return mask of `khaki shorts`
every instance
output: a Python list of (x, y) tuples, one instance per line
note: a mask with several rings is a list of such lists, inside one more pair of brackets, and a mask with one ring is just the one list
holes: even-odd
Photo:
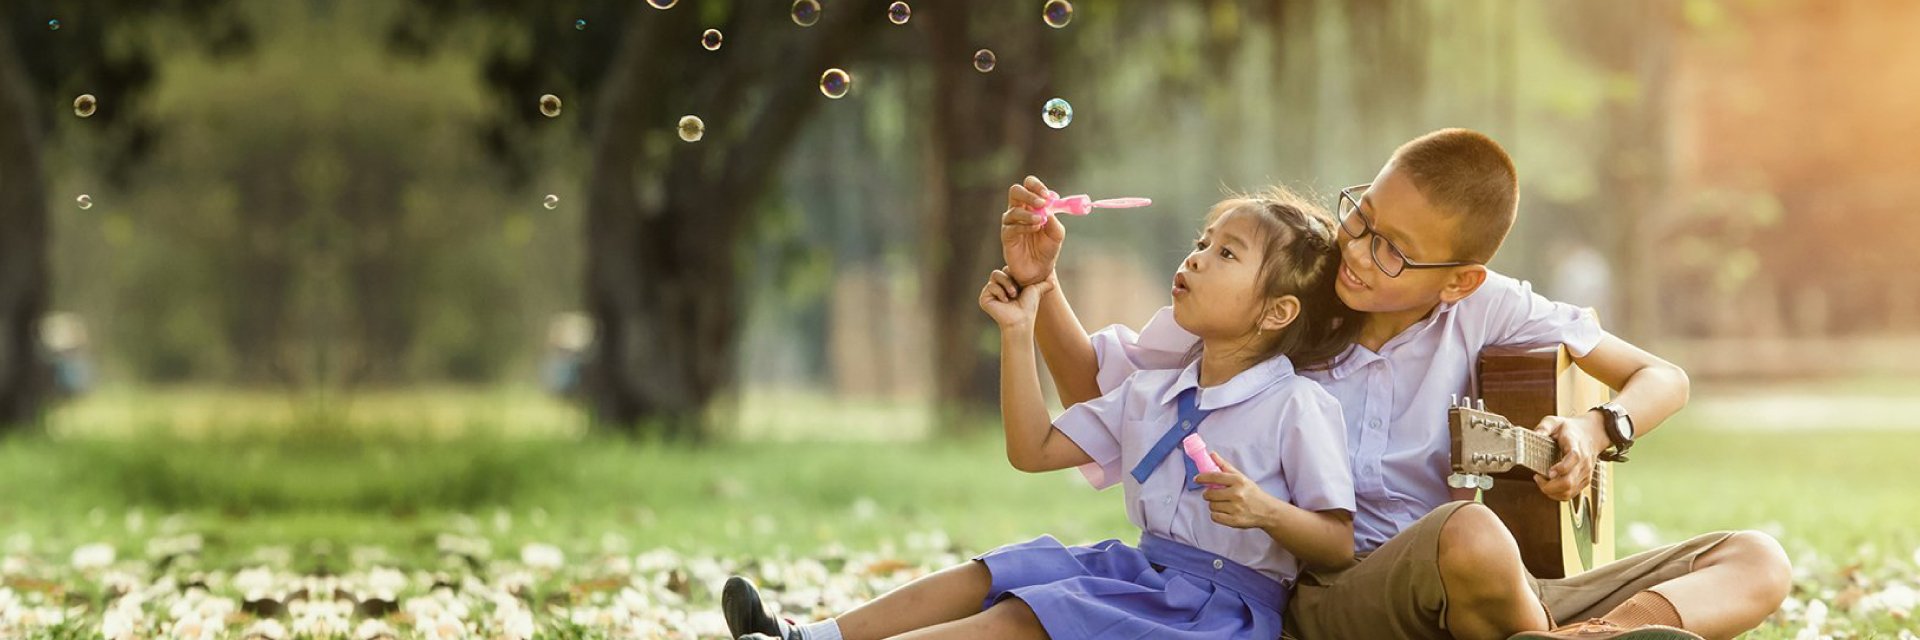
[[(1347, 569), (1327, 572), (1305, 571), (1300, 576), (1284, 619), (1284, 638), (1303, 640), (1327, 640), (1351, 638), (1450, 638), (1445, 621), (1446, 597), (1437, 564), (1439, 535), (1443, 525), (1455, 510), (1472, 503), (1455, 501), (1435, 509)], [(1636, 593), (1690, 572), (1694, 559), (1732, 534), (1720, 531), (1630, 556), (1569, 578), (1540, 580), (1529, 577), (1529, 583), (1543, 604), (1555, 626), (1600, 617)]]

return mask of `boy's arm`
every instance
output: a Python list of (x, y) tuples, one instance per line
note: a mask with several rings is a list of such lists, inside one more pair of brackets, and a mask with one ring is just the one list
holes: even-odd
[[(1588, 354), (1574, 357), (1574, 362), (1584, 371), (1617, 391), (1613, 402), (1622, 407), (1631, 418), (1636, 440), (1655, 429), (1686, 405), (1690, 394), (1690, 380), (1682, 368), (1614, 336), (1607, 335)], [(1564, 418), (1548, 417), (1541, 425), (1564, 445), (1573, 447), (1582, 454), (1565, 456), (1552, 467), (1540, 487), (1548, 496), (1567, 501), (1585, 490), (1597, 454), (1611, 445), (1603, 415), (1596, 411), (1587, 411), (1576, 416)]]
[(1060, 289), (1056, 275), (1049, 275), (1047, 281), (1053, 284), (1052, 289), (1042, 298), (1036, 321), (1036, 336), (1039, 352), (1047, 364), (1063, 408), (1101, 396), (1101, 391), (1097, 381), (1098, 359), (1089, 338)]

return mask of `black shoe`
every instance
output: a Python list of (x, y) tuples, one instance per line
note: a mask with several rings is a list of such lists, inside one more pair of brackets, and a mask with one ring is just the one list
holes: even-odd
[(770, 640), (800, 640), (796, 629), (791, 625), (769, 615), (754, 585), (744, 577), (732, 576), (723, 586), (721, 608), (731, 636), (735, 638), (746, 638), (750, 636), (760, 636)]

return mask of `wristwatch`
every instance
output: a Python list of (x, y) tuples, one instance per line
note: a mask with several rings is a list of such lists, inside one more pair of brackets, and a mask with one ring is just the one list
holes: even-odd
[(1607, 449), (1599, 453), (1597, 457), (1601, 460), (1612, 462), (1625, 462), (1629, 459), (1625, 455), (1634, 443), (1634, 429), (1632, 419), (1623, 407), (1613, 402), (1607, 402), (1591, 409), (1602, 413), (1606, 432), (1611, 444)]

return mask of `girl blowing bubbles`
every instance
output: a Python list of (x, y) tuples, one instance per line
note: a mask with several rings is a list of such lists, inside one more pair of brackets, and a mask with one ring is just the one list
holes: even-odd
[[(998, 548), (963, 564), (924, 577), (836, 618), (800, 626), (768, 616), (751, 584), (737, 577), (723, 590), (723, 610), (736, 636), (806, 640), (891, 637), (1158, 638), (1275, 638), (1281, 635), (1282, 611), (1301, 562), (1338, 568), (1352, 562), (1354, 494), (1340, 409), (1333, 397), (1294, 368), (1326, 366), (1347, 347), (1358, 324), (1333, 294), (1336, 257), (1331, 218), (1284, 191), (1220, 201), (1208, 213), (1200, 238), (1172, 277), (1173, 320), (1201, 340), (1184, 369), (1139, 370), (1104, 396), (1073, 406), (1051, 423), (1044, 405), (1034, 354), (1033, 328), (1040, 300), (1053, 285), (1044, 281), (1019, 290), (1004, 273), (994, 272), (979, 301), (1001, 329), (1001, 399), (1008, 459), (1015, 468), (1032, 473), (1076, 467), (1097, 489), (1122, 484), (1129, 520), (1142, 530), (1137, 547), (1114, 540), (1066, 547), (1050, 536)], [(1201, 474), (1181, 451), (1180, 440), (1200, 432), (1221, 471)], [(1020, 211), (1031, 194), (1018, 185), (1010, 191), (1009, 207)]]

